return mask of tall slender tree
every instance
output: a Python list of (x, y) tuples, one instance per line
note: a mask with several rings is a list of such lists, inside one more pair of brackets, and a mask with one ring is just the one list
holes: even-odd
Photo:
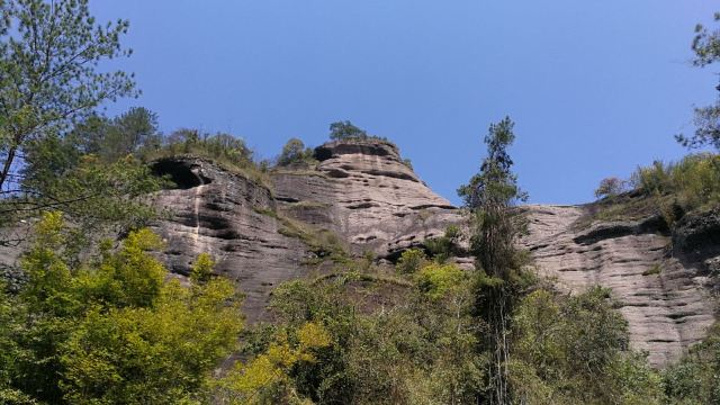
[(491, 353), (491, 361), (487, 370), (489, 381), (485, 399), (492, 404), (510, 404), (512, 399), (509, 385), (508, 370), (510, 355), (508, 336), (514, 301), (517, 293), (519, 274), (521, 266), (514, 243), (520, 229), (519, 221), (512, 208), (519, 201), (524, 201), (527, 195), (517, 186), (517, 176), (511, 171), (513, 162), (507, 151), (516, 138), (513, 132), (514, 123), (507, 117), (496, 124), (492, 124), (484, 141), (487, 146), (487, 155), (483, 161), (479, 173), (472, 177), (469, 183), (457, 191), (473, 214), (473, 231), (471, 249), (476, 258), (476, 267), (480, 269), (476, 293), (476, 313), (489, 328), (489, 333), (484, 333), (480, 338), (483, 348)]

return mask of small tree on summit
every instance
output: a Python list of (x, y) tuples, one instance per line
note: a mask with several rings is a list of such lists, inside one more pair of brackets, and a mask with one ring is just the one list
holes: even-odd
[(344, 121), (335, 122), (330, 125), (330, 140), (366, 139), (367, 139), (368, 135), (366, 131), (354, 125), (349, 121)]
[(304, 161), (312, 158), (312, 149), (306, 148), (302, 140), (295, 138), (291, 138), (285, 145), (277, 161), (278, 166), (287, 166), (293, 163)]
[(626, 186), (626, 182), (616, 177), (610, 177), (602, 180), (599, 185), (595, 192), (595, 197), (598, 198), (609, 197), (613, 197), (618, 195), (625, 191)]

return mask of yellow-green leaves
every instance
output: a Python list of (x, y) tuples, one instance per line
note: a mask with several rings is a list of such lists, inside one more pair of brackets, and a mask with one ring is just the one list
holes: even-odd
[(425, 254), (422, 250), (418, 249), (408, 249), (402, 253), (400, 258), (396, 266), (396, 270), (401, 273), (412, 274), (418, 271), (425, 263), (427, 259)]
[[(187, 287), (177, 280), (167, 281), (168, 271), (151, 253), (163, 247), (162, 239), (147, 229), (131, 232), (116, 250), (104, 241), (99, 257), (77, 265), (65, 257), (71, 241), (60, 214), (50, 212), (38, 223), (36, 242), (23, 258), (23, 266), (29, 278), (16, 303), (18, 308), (27, 308), (24, 316), (17, 315), (17, 324), (27, 326), (10, 330), (0, 328), (0, 349), (23, 354), (14, 356), (14, 368), (9, 368), (6, 376), (0, 368), (0, 400), (15, 394), (51, 403), (96, 404), (176, 404), (207, 403), (212, 372), (236, 347), (243, 324), (240, 309), (241, 298), (231, 282), (222, 278), (194, 280)], [(12, 313), (7, 303), (0, 298), (0, 322)], [(208, 272), (213, 264), (209, 256), (204, 254), (197, 261)], [(304, 341), (316, 342), (323, 335), (308, 329)], [(6, 358), (0, 354), (0, 367), (4, 367)]]
[(191, 277), (193, 281), (200, 283), (204, 283), (210, 280), (215, 263), (211, 255), (205, 253), (201, 253), (196, 260), (196, 261), (192, 268), (191, 273)]
[(323, 325), (315, 322), (306, 322), (293, 333), (285, 331), (278, 333), (265, 351), (246, 364), (238, 363), (235, 369), (219, 384), (227, 397), (231, 399), (233, 404), (258, 404), (271, 403), (280, 399), (300, 403), (302, 400), (292, 386), (289, 374), (294, 367), (300, 363), (312, 363), (316, 361), (316, 352), (333, 344), (332, 337)]
[(443, 265), (433, 263), (423, 268), (417, 276), (417, 281), (419, 289), (430, 298), (434, 300), (439, 300), (449, 293), (461, 289), (468, 281), (468, 276), (463, 270), (452, 264)]

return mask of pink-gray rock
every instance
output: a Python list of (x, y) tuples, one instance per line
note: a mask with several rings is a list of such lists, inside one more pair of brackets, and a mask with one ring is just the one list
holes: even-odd
[(530, 234), (520, 242), (532, 252), (538, 273), (555, 279), (560, 288), (573, 292), (579, 292), (595, 285), (611, 288), (620, 306), (619, 310), (629, 322), (631, 344), (634, 349), (648, 351), (651, 364), (661, 366), (677, 360), (688, 347), (705, 337), (706, 329), (714, 322), (714, 303), (706, 286), (708, 279), (705, 272), (697, 264), (681, 262), (670, 254), (671, 240), (666, 227), (655, 218), (638, 222), (594, 224), (588, 229), (576, 230), (575, 223), (586, 214), (586, 208), (579, 206), (534, 206), (527, 207)]

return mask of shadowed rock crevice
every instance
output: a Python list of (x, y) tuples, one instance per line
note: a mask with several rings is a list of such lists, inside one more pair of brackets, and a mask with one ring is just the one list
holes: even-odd
[(202, 185), (211, 183), (212, 179), (204, 176), (201, 172), (201, 167), (199, 163), (186, 160), (168, 158), (166, 159), (161, 159), (151, 164), (151, 169), (154, 175), (161, 177), (167, 177), (180, 189), (191, 189)]

